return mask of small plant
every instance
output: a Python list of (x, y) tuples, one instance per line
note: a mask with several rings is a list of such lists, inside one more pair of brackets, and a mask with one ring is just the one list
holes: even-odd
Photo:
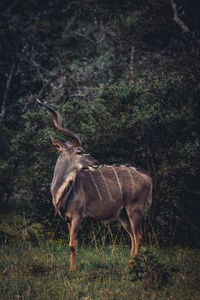
[(168, 284), (172, 273), (177, 271), (179, 270), (171, 267), (171, 266), (159, 262), (158, 259), (153, 252), (148, 250), (144, 250), (140, 255), (135, 257), (131, 262), (129, 262), (128, 268), (128, 272), (131, 276), (131, 281), (135, 282), (139, 280), (141, 281), (144, 288), (149, 289), (149, 288), (154, 289), (161, 289)]

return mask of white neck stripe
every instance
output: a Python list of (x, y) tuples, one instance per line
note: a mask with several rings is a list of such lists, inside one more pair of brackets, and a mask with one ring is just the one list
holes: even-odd
[(76, 171), (74, 169), (71, 173), (67, 174), (67, 175), (64, 181), (57, 191), (54, 199), (53, 198), (54, 202), (54, 206), (56, 206), (57, 205), (59, 200), (63, 193), (66, 188), (71, 180), (75, 180), (74, 179), (76, 175)]

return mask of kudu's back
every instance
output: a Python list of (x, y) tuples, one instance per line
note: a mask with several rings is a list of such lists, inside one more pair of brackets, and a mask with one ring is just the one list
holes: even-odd
[(120, 218), (123, 209), (128, 206), (134, 206), (138, 210), (142, 211), (146, 208), (150, 207), (152, 200), (152, 185), (151, 178), (145, 174), (138, 171), (134, 168), (126, 166), (119, 166), (113, 165), (111, 166), (103, 165), (93, 172), (80, 172), (77, 176), (77, 185), (79, 190), (80, 188), (85, 204), (85, 213), (86, 217), (90, 217), (96, 219), (111, 219)]

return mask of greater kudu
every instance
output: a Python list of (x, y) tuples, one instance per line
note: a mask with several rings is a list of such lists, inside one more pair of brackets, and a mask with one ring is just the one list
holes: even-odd
[(70, 142), (61, 142), (52, 138), (52, 142), (61, 153), (57, 161), (51, 186), (51, 191), (55, 208), (62, 218), (68, 221), (70, 240), (69, 249), (70, 247), (70, 269), (77, 269), (76, 251), (77, 245), (77, 238), (82, 219), (88, 217), (98, 220), (115, 219), (119, 219), (122, 225), (130, 236), (132, 245), (131, 250), (131, 256), (139, 254), (139, 248), (141, 240), (141, 230), (140, 226), (142, 215), (144, 209), (150, 207), (152, 200), (152, 183), (150, 177), (130, 166), (119, 165), (101, 165), (90, 155), (86, 153), (81, 146), (81, 142), (79, 138), (67, 129), (62, 127), (62, 118), (60, 114), (52, 109), (49, 105), (44, 104), (39, 100), (37, 100), (39, 104), (46, 108), (52, 115), (54, 124), (57, 130), (61, 132)]

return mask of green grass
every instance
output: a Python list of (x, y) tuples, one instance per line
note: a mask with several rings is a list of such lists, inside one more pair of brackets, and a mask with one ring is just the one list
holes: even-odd
[(67, 246), (61, 241), (47, 241), (35, 245), (31, 243), (3, 245), (0, 248), (0, 299), (83, 299), (87, 300), (92, 299), (186, 299), (200, 299), (199, 271), (200, 269), (200, 252), (197, 250), (173, 248), (175, 249), (168, 249), (142, 248), (141, 254), (138, 258), (130, 260), (129, 255), (130, 250), (128, 245), (93, 247), (80, 246), (78, 250), (78, 270), (75, 272), (69, 270), (69, 251)]

